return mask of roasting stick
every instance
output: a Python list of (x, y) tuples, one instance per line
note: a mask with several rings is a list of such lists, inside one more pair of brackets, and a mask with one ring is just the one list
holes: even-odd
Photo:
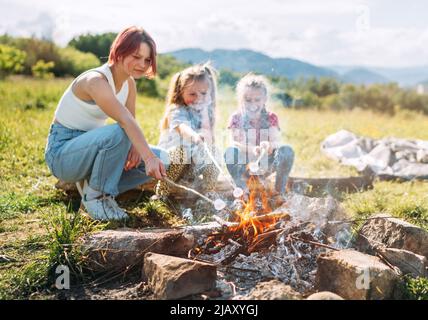
[(217, 199), (214, 201), (203, 195), (197, 191), (191, 188), (176, 183), (170, 179), (166, 177), (163, 179), (170, 184), (178, 188), (180, 188), (192, 193), (193, 193), (198, 196), (210, 203), (217, 209), (215, 210), (220, 210), (224, 209), (226, 205), (223, 200), (219, 199)]
[(218, 163), (214, 157), (206, 142), (204, 142), (203, 145), (206, 152), (213, 163), (221, 173), (222, 175), (226, 177), (226, 179), (233, 189), (233, 194), (235, 198), (239, 198), (243, 195), (243, 191), (241, 188), (237, 187), (230, 174), (225, 174), (225, 172)]
[[(164, 177), (164, 180), (168, 183), (178, 188), (185, 190), (194, 194), (200, 197), (206, 201), (212, 204), (218, 212), (219, 211), (225, 209), (226, 205), (224, 201), (220, 199), (217, 199), (214, 201), (195, 190), (193, 189), (180, 184), (178, 184), (173, 181), (167, 177)], [(141, 170), (136, 168), (139, 172), (145, 174)]]

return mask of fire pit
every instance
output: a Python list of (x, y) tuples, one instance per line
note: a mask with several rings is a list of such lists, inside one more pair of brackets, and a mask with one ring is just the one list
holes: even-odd
[(229, 209), (228, 221), (213, 215), (222, 228), (198, 239), (197, 244), (188, 254), (189, 259), (213, 263), (220, 267), (220, 274), (218, 286), (222, 288), (223, 292), (228, 291), (228, 295), (238, 298), (248, 293), (257, 283), (268, 279), (277, 278), (297, 291), (303, 294), (309, 294), (313, 291), (317, 266), (316, 261), (319, 254), (325, 252), (328, 248), (332, 250), (338, 250), (327, 244), (328, 238), (315, 223), (298, 219), (290, 214), (287, 201), (277, 208), (272, 208), (270, 201), (271, 193), (255, 175), (249, 179), (249, 196), (233, 209)]

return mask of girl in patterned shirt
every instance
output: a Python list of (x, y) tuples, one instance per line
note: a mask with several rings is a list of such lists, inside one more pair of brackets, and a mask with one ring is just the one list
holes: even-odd
[[(275, 190), (274, 194), (285, 195), (288, 176), (291, 170), (294, 160), (294, 153), (291, 147), (280, 143), (280, 130), (278, 116), (274, 113), (267, 110), (266, 105), (268, 98), (268, 84), (266, 79), (262, 76), (255, 75), (250, 73), (242, 78), (237, 85), (237, 94), (239, 106), (239, 110), (231, 116), (228, 127), (231, 133), (232, 146), (227, 149), (224, 155), (227, 167), (237, 186), (245, 190), (246, 189), (247, 181), (251, 173), (248, 164), (260, 158), (260, 168), (259, 172), (266, 174), (276, 172)], [(264, 156), (260, 155), (263, 151)]]

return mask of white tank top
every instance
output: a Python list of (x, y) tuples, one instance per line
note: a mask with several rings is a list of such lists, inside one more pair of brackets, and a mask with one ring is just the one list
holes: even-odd
[(116, 93), (114, 81), (110, 68), (107, 63), (97, 68), (91, 69), (83, 73), (71, 83), (64, 93), (59, 102), (55, 112), (55, 117), (59, 123), (68, 128), (88, 131), (105, 125), (105, 123), (108, 117), (100, 107), (93, 102), (93, 103), (83, 101), (76, 96), (72, 91), (72, 87), (76, 80), (82, 75), (88, 73), (86, 72), (95, 71), (101, 73), (107, 78), (108, 82), (112, 88), (113, 92), (120, 103), (125, 106), (128, 96), (129, 89), (128, 86), (128, 81), (125, 81), (121, 89)]

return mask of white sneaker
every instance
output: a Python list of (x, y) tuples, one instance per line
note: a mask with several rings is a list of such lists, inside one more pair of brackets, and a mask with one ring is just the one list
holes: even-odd
[(79, 192), (82, 197), (82, 204), (86, 210), (90, 217), (96, 220), (120, 220), (127, 219), (128, 217), (124, 210), (120, 208), (114, 198), (110, 196), (103, 195), (94, 199), (86, 200), (86, 195), (84, 192), (86, 186), (88, 185), (87, 180), (83, 180), (83, 189), (81, 182), (77, 182), (76, 185)]
[(115, 200), (110, 196), (102, 196), (102, 197), (89, 200), (85, 200), (85, 196), (82, 200), (82, 204), (91, 218), (104, 221), (109, 220), (120, 220), (127, 219), (128, 215), (121, 209), (118, 206)]
[(116, 211), (117, 212), (123, 216), (128, 217), (124, 210), (121, 208), (120, 208), (115, 199), (113, 196), (106, 196), (106, 200), (110, 203), (111, 207), (113, 207)]

